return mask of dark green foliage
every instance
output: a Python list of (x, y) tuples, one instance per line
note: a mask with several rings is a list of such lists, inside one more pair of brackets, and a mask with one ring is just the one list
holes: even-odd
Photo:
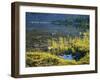
[(78, 61), (78, 64), (89, 64), (90, 63), (89, 58), (90, 60), (88, 52), (85, 56)]
[(80, 16), (74, 17), (70, 16), (68, 17), (64, 20), (60, 20), (52, 21), (53, 24), (58, 25), (72, 26), (76, 26), (74, 27), (79, 28), (83, 31), (87, 31), (85, 30), (89, 29), (89, 18), (85, 16), (83, 17), (84, 16)]

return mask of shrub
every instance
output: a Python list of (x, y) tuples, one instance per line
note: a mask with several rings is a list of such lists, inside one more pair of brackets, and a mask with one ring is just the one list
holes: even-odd
[(90, 63), (89, 59), (90, 59), (88, 52), (84, 57), (79, 60), (81, 61), (78, 61), (78, 64), (89, 64)]

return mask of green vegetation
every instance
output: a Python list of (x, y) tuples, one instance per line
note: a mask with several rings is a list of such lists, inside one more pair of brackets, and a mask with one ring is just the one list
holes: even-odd
[(56, 53), (60, 54), (58, 53), (62, 52), (66, 50), (67, 52), (70, 51), (72, 51), (70, 52), (74, 54), (73, 55), (77, 52), (81, 53), (85, 53), (89, 52), (89, 33), (87, 32), (85, 33), (83, 33), (81, 37), (80, 39), (80, 37), (70, 38), (69, 37), (65, 38), (66, 37), (61, 37), (57, 40), (54, 39), (48, 40), (48, 43), (49, 47), (48, 47), (51, 51), (51, 53), (58, 54)]
[(70, 65), (68, 64), (73, 65), (77, 64), (75, 60), (67, 60), (61, 59), (61, 58), (54, 55), (49, 54), (51, 53), (39, 52), (28, 52), (30, 53), (26, 53), (26, 64), (27, 68), (29, 65), (29, 67), (36, 66), (51, 66), (56, 65), (54, 66), (61, 65)]
[(89, 54), (87, 53), (84, 57), (77, 62), (79, 64), (89, 64), (90, 60), (89, 62), (90, 57), (89, 59)]
[[(36, 52), (36, 50), (34, 51), (28, 51), (26, 54), (26, 64), (27, 68), (29, 65), (29, 67), (36, 66), (50, 66), (65, 65), (73, 65), (80, 64), (78, 65), (83, 64), (89, 64), (89, 32), (86, 32), (80, 35), (82, 37), (71, 37), (73, 38), (66, 36), (68, 37), (59, 37), (58, 39), (52, 38), (53, 39), (48, 39), (48, 44), (47, 42), (48, 47), (47, 51), (39, 49), (38, 48)], [(67, 54), (72, 54), (73, 58), (73, 60), (69, 60), (61, 58), (60, 55), (69, 55)], [(78, 53), (78, 57), (77, 55)]]

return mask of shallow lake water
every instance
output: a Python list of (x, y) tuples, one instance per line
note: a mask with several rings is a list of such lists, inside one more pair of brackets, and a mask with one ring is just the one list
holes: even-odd
[(72, 54), (65, 55), (65, 53), (63, 56), (59, 56), (62, 58), (68, 60), (73, 60), (73, 58)]

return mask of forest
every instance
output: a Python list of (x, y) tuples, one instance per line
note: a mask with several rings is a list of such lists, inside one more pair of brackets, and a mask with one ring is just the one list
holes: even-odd
[[(49, 66), (56, 66), (73, 65), (82, 65), (89, 64), (90, 60), (89, 51), (89, 16), (87, 15), (66, 15), (56, 14), (54, 17), (54, 14), (45, 14), (45, 15), (41, 13), (33, 14), (35, 13), (27, 13), (26, 16), (26, 51), (26, 67), (32, 67)], [(49, 18), (52, 16), (53, 16), (53, 18)], [(46, 19), (45, 17), (46, 15)], [(32, 16), (34, 17), (31, 17)], [(29, 23), (30, 22), (32, 23)]]

